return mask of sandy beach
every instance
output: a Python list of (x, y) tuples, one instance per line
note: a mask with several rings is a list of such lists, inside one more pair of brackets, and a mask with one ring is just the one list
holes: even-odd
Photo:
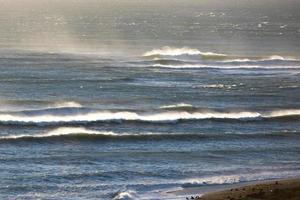
[(272, 181), (257, 183), (246, 185), (235, 187), (228, 189), (214, 192), (210, 192), (206, 193), (198, 198), (195, 196), (188, 196), (187, 198), (191, 199), (212, 200), (270, 200), (300, 200), (300, 179), (298, 178), (296, 179), (274, 180)]

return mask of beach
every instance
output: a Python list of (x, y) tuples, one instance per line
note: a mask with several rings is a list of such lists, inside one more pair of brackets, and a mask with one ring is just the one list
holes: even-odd
[[(244, 186), (231, 187), (229, 189), (218, 191), (205, 193), (203, 196), (199, 195), (198, 199), (205, 200), (263, 200), (300, 200), (300, 178), (292, 179), (275, 180), (257, 183), (242, 185)], [(194, 195), (193, 198), (197, 199), (196, 196), (198, 195)], [(188, 196), (187, 198), (191, 199), (192, 196)]]

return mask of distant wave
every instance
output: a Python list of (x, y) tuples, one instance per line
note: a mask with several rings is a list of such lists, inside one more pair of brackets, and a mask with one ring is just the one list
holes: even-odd
[(226, 60), (225, 58), (222, 62), (239, 62), (243, 63), (252, 62), (256, 62), (273, 61), (298, 61), (297, 59), (290, 57), (285, 57), (277, 55), (270, 55), (272, 56), (255, 57), (251, 57), (233, 56), (228, 56)]
[[(154, 61), (158, 64), (165, 65), (178, 64), (182, 64), (183, 60), (173, 58), (184, 55), (189, 56), (198, 56), (203, 61), (214, 61), (218, 63), (243, 63), (247, 64), (254, 63), (263, 63), (271, 61), (286, 61), (293, 62), (300, 61), (292, 57), (286, 57), (278, 55), (262, 56), (247, 56), (231, 55), (220, 53), (208, 52), (204, 52), (194, 48), (185, 47), (179, 48), (174, 48), (166, 46), (161, 48), (148, 51), (143, 54), (144, 57), (151, 57), (153, 61)], [(191, 58), (197, 58), (193, 57)]]
[(141, 141), (154, 140), (158, 141), (163, 140), (174, 140), (178, 141), (187, 140), (209, 140), (213, 139), (214, 141), (219, 140), (244, 139), (263, 138), (277, 137), (281, 138), (299, 135), (299, 132), (289, 132), (259, 133), (246, 134), (238, 133), (207, 134), (201, 133), (182, 133), (178, 132), (174, 133), (158, 132), (145, 132), (133, 133), (126, 132), (120, 133), (109, 131), (101, 131), (93, 130), (81, 127), (60, 127), (53, 130), (44, 133), (32, 134), (14, 134), (10, 135), (0, 136), (0, 142), (28, 141), (60, 141), (66, 141), (75, 140), (95, 142), (96, 141)]
[(222, 88), (231, 89), (232, 87), (236, 87), (236, 85), (234, 84), (229, 85), (221, 84), (209, 84), (205, 85), (201, 85), (198, 87), (205, 88), (216, 88), (221, 89)]
[(75, 124), (96, 122), (115, 121), (121, 122), (124, 121), (133, 121), (157, 123), (163, 123), (176, 122), (180, 120), (195, 120), (214, 119), (237, 120), (248, 120), (268, 118), (286, 118), (300, 115), (300, 109), (295, 109), (277, 110), (265, 112), (243, 111), (226, 111), (222, 112), (213, 110), (197, 111), (191, 112), (190, 109), (177, 111), (159, 111), (148, 113), (141, 113), (130, 111), (112, 111), (68, 110), (64, 109), (62, 110), (59, 109), (55, 110), (43, 110), (27, 112), (8, 113), (0, 114), (0, 123), (5, 124), (17, 124), (21, 125), (28, 124), (36, 124), (40, 125), (47, 124)]
[(94, 140), (96, 139), (129, 140), (158, 139), (156, 140), (165, 139), (169, 139), (198, 138), (205, 138), (206, 136), (199, 134), (174, 133), (157, 133), (153, 132), (135, 133), (117, 133), (109, 131), (100, 131), (92, 130), (81, 127), (60, 127), (53, 130), (49, 131), (45, 133), (33, 134), (18, 134), (12, 135), (0, 136), (0, 141), (19, 141), (27, 140), (32, 141), (36, 140), (63, 139), (84, 139), (88, 140), (90, 139)]
[(159, 49), (155, 49), (146, 52), (142, 55), (146, 57), (157, 56), (172, 56), (189, 55), (193, 55), (212, 56), (222, 56), (220, 57), (226, 56), (225, 54), (221, 54), (210, 52), (202, 52), (197, 49), (195, 49), (187, 47), (177, 48), (173, 48), (166, 46)]
[(74, 101), (61, 101), (63, 102), (58, 102), (54, 103), (54, 105), (48, 107), (51, 108), (58, 108), (69, 107), (78, 108), (83, 106), (79, 103)]
[(160, 108), (164, 109), (175, 108), (180, 108), (193, 107), (193, 105), (184, 103), (180, 103), (176, 104), (170, 105), (161, 106)]
[(183, 69), (195, 69), (206, 68), (225, 69), (300, 69), (300, 64), (299, 66), (295, 65), (285, 66), (287, 65), (278, 65), (280, 66), (273, 65), (269, 66), (265, 65), (223, 65), (215, 63), (215, 64), (208, 65), (210, 64), (192, 64), (174, 65), (170, 65), (156, 64), (152, 65), (152, 67), (163, 68)]
[[(113, 138), (122, 137), (126, 139), (127, 138), (131, 139), (129, 138), (148, 137), (146, 136), (152, 137), (159, 136), (157, 137), (162, 137), (167, 136), (173, 134), (155, 133), (142, 133), (138, 134), (132, 133), (123, 133), (121, 134), (109, 131), (100, 131), (92, 130), (81, 127), (61, 127), (45, 133), (35, 134), (28, 134), (12, 135), (2, 136), (1, 135), (0, 140), (16, 140), (29, 139), (27, 140), (34, 139), (39, 139), (60, 138), (92, 138)], [(178, 134), (179, 137), (183, 134)]]
[(78, 134), (95, 135), (111, 135), (109, 136), (118, 135), (112, 132), (102, 132), (91, 130), (90, 130), (83, 128), (76, 128), (62, 127), (54, 130), (50, 131), (46, 133), (37, 134), (33, 135), (29, 134), (15, 135), (1, 136), (0, 139), (7, 139), (5, 140), (13, 139), (17, 139), (42, 138), (46, 138), (59, 136), (74, 135)]

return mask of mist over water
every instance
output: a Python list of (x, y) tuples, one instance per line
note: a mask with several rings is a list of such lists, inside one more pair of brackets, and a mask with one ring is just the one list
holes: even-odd
[(151, 0), (67, 0), (63, 1), (29, 0), (0, 0), (0, 192), (0, 199), (151, 199), (182, 199), (186, 198), (168, 192), (184, 188), (220, 186), (226, 184), (299, 176), (300, 140), (300, 24), (299, 1), (293, 0), (284, 1), (264, 0), (239, 1), (233, 0), (218, 1), (172, 0), (165, 1)]
[(180, 47), (185, 46), (194, 47), (204, 51), (216, 51), (222, 53), (260, 55), (269, 55), (278, 54), (299, 56), (299, 47), (300, 27), (299, 22), (298, 1), (274, 1), (269, 0), (261, 1), (189, 1), (183, 2), (179, 0), (171, 1), (142, 1), (136, 0), (132, 1), (120, 0), (109, 1), (105, 0), (97, 1), (93, 0), (83, 1), (68, 0), (64, 1), (38, 1), (34, 0), (20, 1), (10, 1), (2, 0), (1, 7), (0, 23), (1, 27), (0, 36), (1, 46), (35, 49), (41, 49), (47, 51), (62, 51), (73, 52), (90, 51), (102, 53), (119, 52), (137, 52), (141, 53), (152, 48), (159, 48), (163, 46), (169, 46)]

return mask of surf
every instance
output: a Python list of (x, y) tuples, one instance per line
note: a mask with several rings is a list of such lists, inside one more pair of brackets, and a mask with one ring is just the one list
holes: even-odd
[(203, 52), (197, 49), (188, 47), (176, 48), (174, 48), (167, 46), (157, 49), (155, 49), (148, 51), (143, 54), (144, 57), (165, 56), (173, 56), (190, 55), (194, 55), (209, 56), (214, 57), (212, 56), (222, 57), (226, 56), (226, 54), (222, 54), (211, 52)]
[(180, 69), (274, 69), (272, 70), (279, 69), (300, 69), (300, 64), (299, 66), (297, 65), (293, 66), (293, 65), (288, 66), (284, 65), (280, 65), (276, 66), (276, 65), (271, 66), (261, 65), (231, 65), (225, 64), (227, 65), (221, 65), (216, 63), (212, 64), (204, 64), (198, 63), (200, 64), (190, 64), (174, 65), (166, 64), (168, 65), (160, 64), (153, 64), (152, 67), (155, 68), (161, 68)]
[[(31, 125), (72, 124), (80, 124), (98, 122), (123, 122), (130, 121), (156, 123), (175, 123), (184, 120), (211, 120), (215, 119), (226, 120), (251, 120), (296, 117), (300, 115), (300, 109), (283, 109), (257, 112), (259, 111), (220, 111), (208, 109), (203, 110), (199, 110), (188, 105), (171, 105), (169, 106), (165, 106), (160, 110), (148, 112), (118, 111), (83, 109), (63, 109), (39, 110), (27, 112), (22, 112), (4, 113), (0, 114), (0, 123), (4, 124)], [(169, 109), (176, 109), (174, 110), (168, 110)], [(163, 110), (167, 108), (167, 111)]]

